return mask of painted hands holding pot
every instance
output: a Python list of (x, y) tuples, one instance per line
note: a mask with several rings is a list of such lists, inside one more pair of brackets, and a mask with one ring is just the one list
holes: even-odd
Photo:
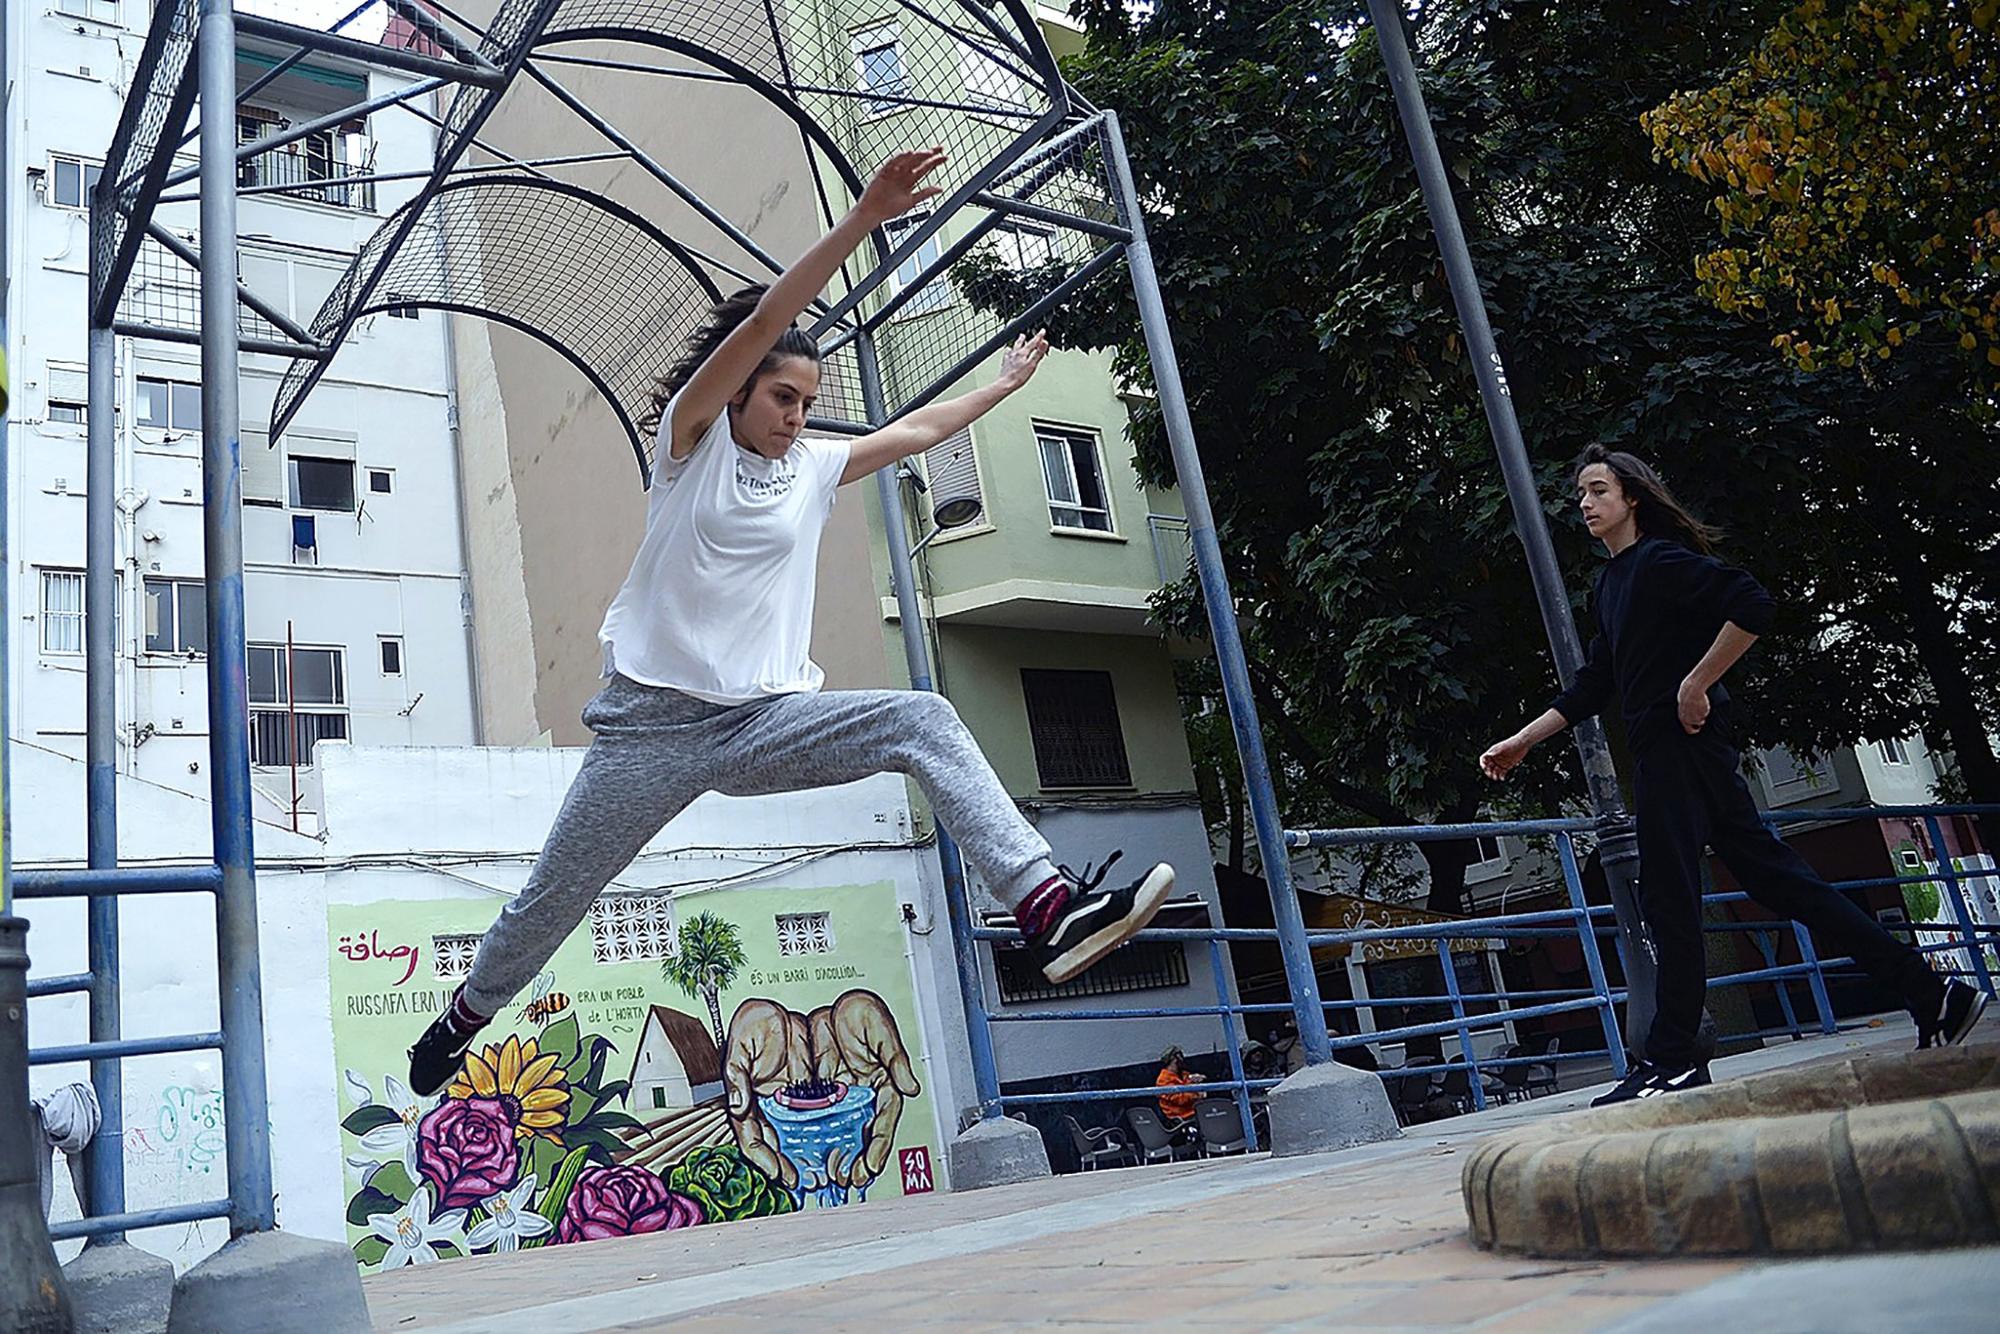
[(768, 999), (743, 1001), (730, 1020), (723, 1072), (728, 1111), (739, 1147), (751, 1163), (788, 1189), (798, 1188), (798, 1168), (780, 1149), (776, 1132), (765, 1117), (758, 1099), (816, 1079), (867, 1086), (875, 1092), (874, 1111), (863, 1133), (863, 1151), (852, 1160), (828, 1163), (836, 1185), (865, 1187), (883, 1171), (891, 1152), (904, 1101), (922, 1091), (888, 1005), (872, 992), (852, 989), (827, 1006), (802, 1015)]

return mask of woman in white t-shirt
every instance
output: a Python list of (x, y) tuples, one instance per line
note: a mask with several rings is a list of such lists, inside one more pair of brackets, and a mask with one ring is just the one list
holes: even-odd
[(1119, 890), (1098, 888), (1113, 859), (1081, 878), (1051, 863), (1049, 845), (1023, 818), (948, 701), (927, 691), (820, 691), (824, 675), (808, 656), (818, 543), (837, 488), (951, 437), (1028, 381), (1048, 350), (1040, 333), (1008, 348), (995, 381), (957, 398), (929, 405), (853, 442), (800, 438), (820, 385), (820, 349), (793, 323), (870, 232), (940, 192), (922, 182), (946, 160), (942, 149), (902, 152), (881, 167), (854, 208), (767, 289), (749, 288), (720, 303), (660, 384), (646, 531), (631, 570), (599, 631), (608, 683), (582, 715), (596, 736), (527, 884), (485, 935), (467, 981), (410, 1050), (412, 1091), (427, 1097), (451, 1080), (475, 1034), (536, 976), (605, 886), (667, 821), (706, 790), (748, 796), (845, 783), (882, 771), (912, 774), (983, 879), (1009, 906), (1051, 982), (1071, 979), (1144, 927), (1171, 889), (1174, 872), (1162, 863)]

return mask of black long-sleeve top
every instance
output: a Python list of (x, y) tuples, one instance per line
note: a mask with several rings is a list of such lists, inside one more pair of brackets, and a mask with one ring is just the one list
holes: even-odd
[[(1679, 729), (1677, 696), (1681, 683), (1712, 646), (1725, 621), (1758, 636), (1767, 631), (1776, 602), (1749, 574), (1669, 540), (1644, 536), (1604, 565), (1595, 582), (1593, 613), (1598, 632), (1573, 683), (1550, 705), (1572, 725), (1602, 711), (1615, 687), (1633, 746), (1641, 747)], [(1719, 683), (1708, 691), (1712, 708), (1726, 707), (1729, 696)]]

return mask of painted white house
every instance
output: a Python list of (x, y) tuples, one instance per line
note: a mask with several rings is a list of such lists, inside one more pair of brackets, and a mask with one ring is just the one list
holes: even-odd
[[(242, 357), (244, 546), (254, 764), (262, 814), (310, 832), (318, 820), (294, 798), (293, 765), (308, 767), (317, 740), (457, 746), (477, 740), (446, 320), (413, 308), (363, 323), (278, 449), (263, 433), (284, 360), (254, 353)], [(14, 173), (3, 192), (12, 216), (11, 409), (7, 424), (11, 718), (16, 745), (81, 756), (84, 741), (83, 570), (85, 550), (87, 202), (144, 40), (145, 0), (4, 0), (14, 94), (6, 121)], [(114, 389), (118, 526), (118, 771), (180, 791), (205, 792), (208, 784), (203, 632), (199, 348), (188, 343), (119, 338)], [(408, 111), (393, 107), (240, 164), (239, 268), (243, 283), (301, 324), (309, 324), (353, 253), (416, 184), (353, 178), (428, 166), (433, 129)], [(317, 54), (239, 107), (239, 135), (246, 140), (394, 89), (406, 79)], [(150, 240), (142, 249), (121, 314), (160, 326), (194, 328), (197, 274)], [(158, 221), (199, 248), (196, 204), (164, 204)], [(270, 69), (278, 57), (245, 40), (238, 63), (243, 84)], [(253, 192), (259, 185), (307, 184), (304, 196)]]
[(632, 1105), (642, 1118), (656, 1112), (688, 1109), (723, 1096), (721, 1055), (711, 1034), (700, 1020), (684, 1012), (656, 1004), (650, 1007), (629, 1077)]

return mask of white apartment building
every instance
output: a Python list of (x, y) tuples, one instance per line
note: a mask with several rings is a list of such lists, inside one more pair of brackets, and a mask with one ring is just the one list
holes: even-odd
[[(313, 743), (327, 738), (377, 745), (464, 745), (478, 740), (456, 462), (449, 330), (441, 314), (412, 308), (363, 321), (276, 450), (263, 431), (285, 360), (247, 352), (242, 359), (244, 546), (253, 753), (262, 820), (317, 827), (292, 766), (310, 767)], [(17, 744), (82, 757), (84, 741), (85, 384), (88, 198), (135, 68), (152, 8), (145, 0), (3, 0), (9, 40), (12, 244), (12, 407), (8, 420), (11, 727)], [(120, 337), (116, 359), (118, 551), (118, 767), (121, 774), (196, 794), (208, 790), (203, 610), (199, 350), (194, 344)], [(433, 127), (397, 106), (238, 164), (242, 282), (300, 324), (309, 324), (353, 253), (418, 183), (354, 181), (354, 177), (425, 169), (432, 154)], [(315, 54), (237, 108), (241, 142), (396, 89), (407, 78)], [(155, 324), (195, 327), (196, 274), (151, 240), (143, 247), (121, 315)], [(197, 205), (165, 203), (158, 221), (199, 248)], [(246, 86), (285, 55), (243, 43), (238, 84)], [(299, 183), (306, 193), (254, 194), (255, 186)]]

